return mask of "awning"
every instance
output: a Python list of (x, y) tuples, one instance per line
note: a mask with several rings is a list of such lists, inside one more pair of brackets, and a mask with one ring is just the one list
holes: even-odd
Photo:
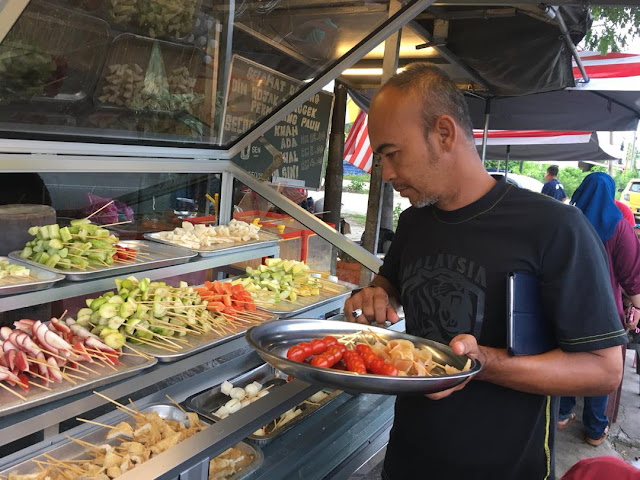
[[(633, 54), (615, 53), (604, 55), (592, 52), (581, 52), (580, 57), (590, 78), (589, 83), (579, 83), (581, 76), (575, 62), (573, 71), (577, 86), (562, 90), (515, 97), (494, 97), (490, 99), (490, 114), (489, 125), (491, 129), (507, 129), (526, 130), (530, 129), (612, 131), (632, 131), (637, 129), (640, 112), (640, 55)], [(475, 96), (467, 97), (474, 128), (483, 128), (485, 121), (486, 99)]]

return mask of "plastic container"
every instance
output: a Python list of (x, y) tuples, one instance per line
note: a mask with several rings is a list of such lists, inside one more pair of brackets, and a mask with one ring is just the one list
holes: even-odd
[[(204, 101), (204, 93), (196, 93), (198, 86), (196, 82), (203, 63), (203, 52), (196, 48), (126, 33), (118, 36), (113, 41), (100, 76), (100, 80), (94, 95), (94, 102), (103, 108), (124, 111), (144, 111), (171, 114), (186, 112), (198, 116), (198, 112)], [(155, 44), (159, 47), (165, 77), (155, 81), (147, 75)], [(168, 94), (162, 91), (161, 85), (168, 85)]]
[[(310, 268), (314, 270), (325, 271), (329, 271), (331, 267), (331, 259), (332, 245), (327, 241), (309, 229), (303, 231), (301, 257)], [(331, 227), (335, 228), (334, 223), (328, 223)]]
[(8, 34), (0, 46), (0, 103), (11, 103), (23, 101), (79, 102), (89, 97), (95, 86), (109, 43), (109, 29), (107, 23), (102, 20), (37, 0), (32, 0)]
[(135, 33), (153, 38), (184, 41), (193, 33), (196, 18), (201, 6), (201, 0), (83, 0), (66, 0), (69, 4), (106, 20), (115, 29)]

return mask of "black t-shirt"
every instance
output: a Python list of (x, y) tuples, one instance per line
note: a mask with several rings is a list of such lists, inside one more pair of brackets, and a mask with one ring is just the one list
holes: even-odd
[[(560, 348), (572, 352), (595, 350), (625, 344), (626, 337), (619, 320), (609, 280), (606, 253), (594, 230), (579, 210), (542, 195), (517, 188), (500, 180), (483, 198), (458, 210), (442, 211), (434, 207), (410, 208), (401, 215), (395, 237), (380, 272), (400, 291), (408, 333), (446, 343), (459, 333), (473, 333), (483, 346), (506, 348), (506, 277), (510, 271), (531, 271), (539, 277), (544, 313), (553, 323)], [(433, 401), (423, 396), (405, 396), (397, 398), (394, 423), (385, 461), (385, 477), (391, 480), (419, 479), (474, 480), (549, 480), (554, 478), (553, 447), (557, 417), (557, 398), (520, 392), (482, 381), (472, 381), (462, 390), (443, 400)]]

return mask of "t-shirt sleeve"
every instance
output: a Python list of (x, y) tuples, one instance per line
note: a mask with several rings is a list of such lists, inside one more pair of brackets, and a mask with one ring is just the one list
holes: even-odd
[(595, 231), (581, 211), (576, 208), (564, 207), (561, 215), (554, 216), (554, 229), (543, 252), (541, 279), (541, 298), (545, 315), (554, 325), (558, 345), (562, 350), (572, 352), (597, 350), (627, 343), (626, 332), (621, 327), (610, 281), (607, 256), (603, 245)]
[(379, 270), (378, 274), (384, 277), (399, 291), (399, 269), (402, 246), (405, 242), (405, 233), (407, 226), (407, 212), (405, 211), (400, 215), (394, 236), (388, 251), (385, 256), (383, 263)]
[(633, 229), (625, 219), (621, 219), (618, 224), (613, 238), (615, 242), (615, 247), (611, 250), (613, 272), (616, 279), (627, 295), (635, 295), (640, 293), (640, 243), (637, 238)]
[(558, 183), (558, 187), (556, 191), (556, 198), (561, 201), (565, 198), (567, 197), (566, 193), (562, 185)]
[(553, 191), (551, 187), (550, 182), (546, 182), (543, 186), (541, 192), (543, 194), (549, 196), (553, 196)]

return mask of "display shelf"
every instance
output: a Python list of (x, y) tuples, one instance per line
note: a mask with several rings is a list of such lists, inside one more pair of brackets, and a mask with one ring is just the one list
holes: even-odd
[[(88, 391), (11, 415), (0, 418), (0, 446), (8, 444), (15, 440), (57, 425), (62, 422), (108, 403), (107, 401)], [(246, 346), (245, 339), (241, 337), (177, 362), (166, 364), (159, 364), (147, 370), (142, 374), (106, 386), (96, 390), (113, 399), (125, 398), (148, 387), (155, 385), (172, 377), (233, 352)], [(262, 362), (256, 354), (238, 357), (180, 382), (180, 393), (186, 397), (186, 392), (197, 393), (208, 384), (213, 385), (235, 375), (239, 371), (244, 371), (258, 365)]]
[[(0, 298), (0, 313), (21, 308), (94, 293), (114, 289), (114, 279), (119, 277), (114, 276), (82, 282), (71, 282), (64, 279), (55, 286), (46, 290), (21, 294)], [(228, 254), (221, 253), (214, 257), (197, 257), (184, 264), (137, 272), (136, 277), (147, 277), (154, 281), (165, 278), (223, 266), (260, 257), (279, 256), (279, 247), (275, 244), (271, 246), (257, 245), (249, 246), (241, 251), (237, 250)]]

